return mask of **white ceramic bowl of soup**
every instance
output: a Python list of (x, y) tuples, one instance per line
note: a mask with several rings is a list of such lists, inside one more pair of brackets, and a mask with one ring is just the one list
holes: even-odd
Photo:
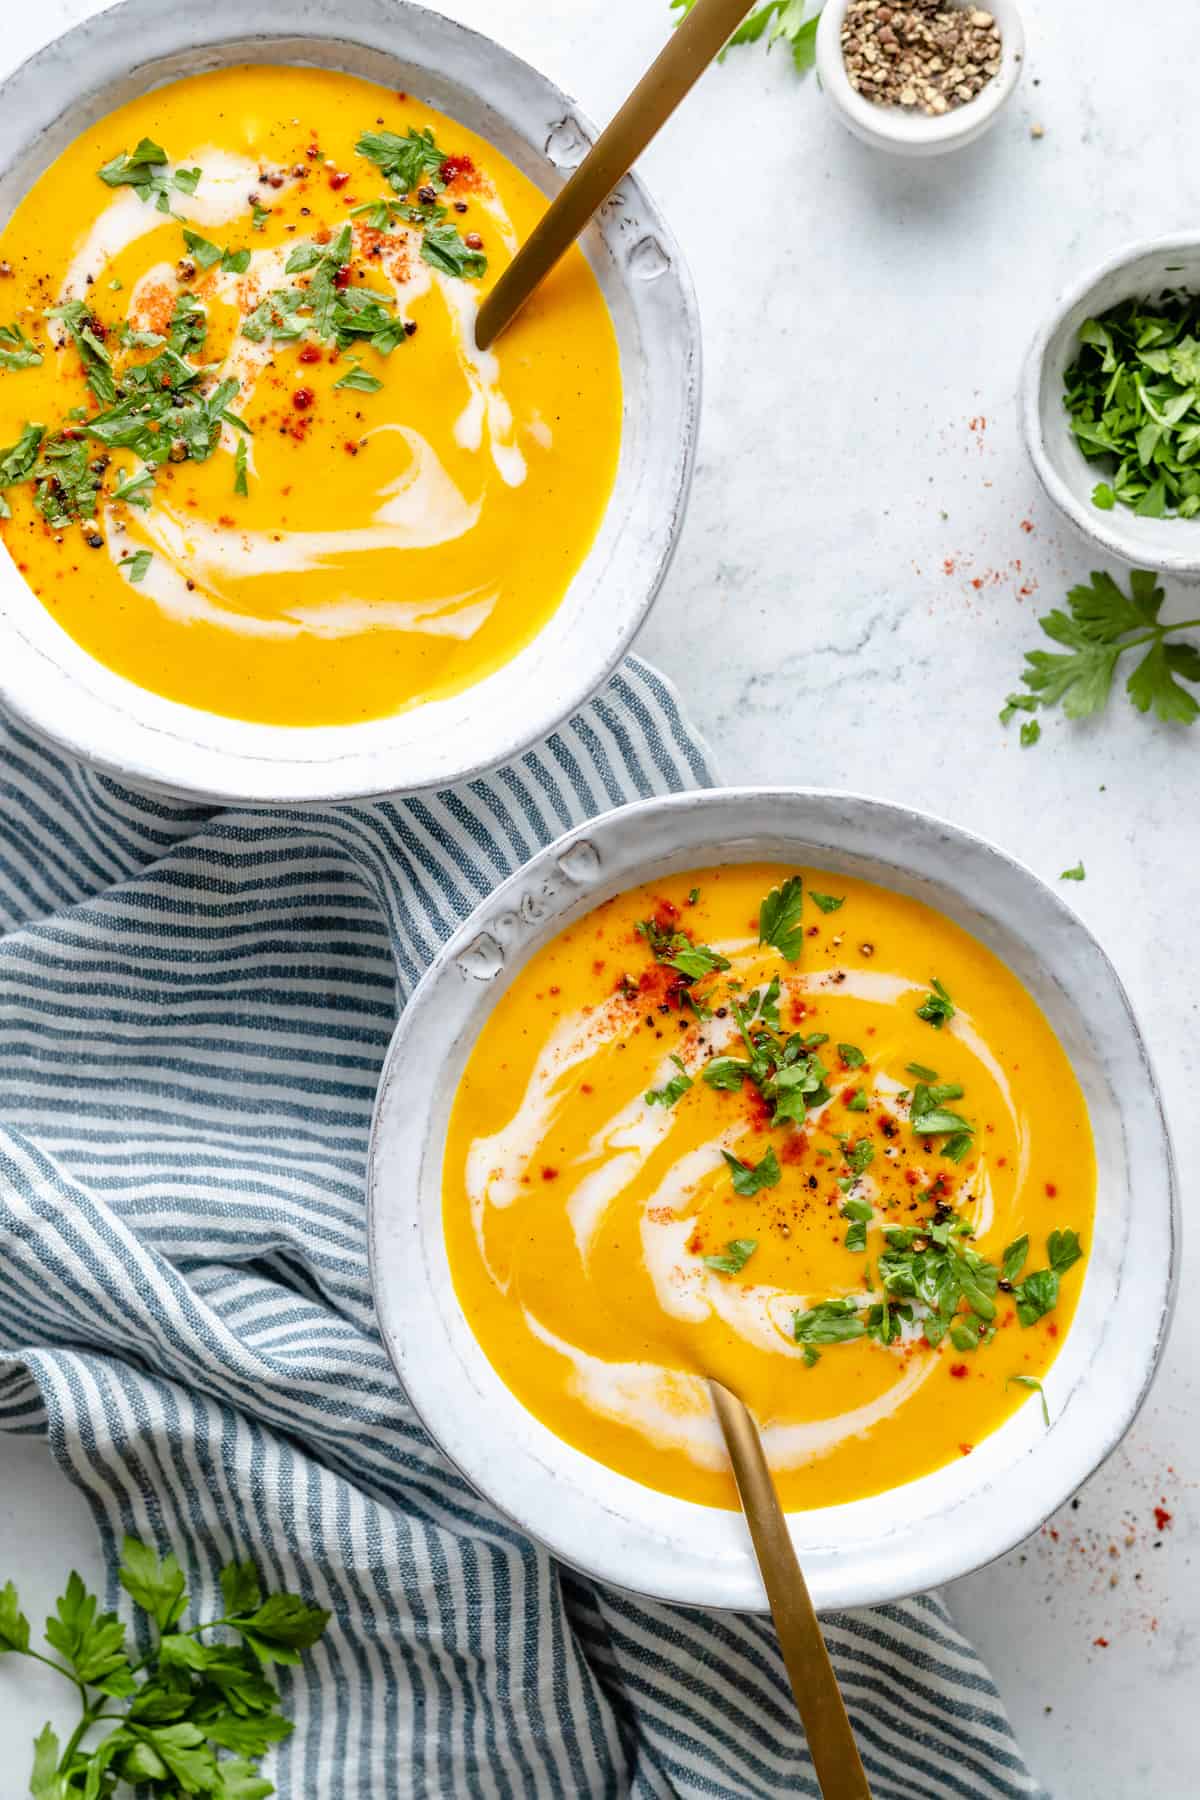
[[(638, 631), (670, 563), (690, 485), (700, 385), (699, 326), (693, 291), (677, 245), (639, 179), (624, 179), (582, 243), (608, 306), (618, 341), (623, 389), (622, 441), (615, 486), (595, 541), (549, 623), (513, 660), (463, 691), (389, 716), (343, 725), (287, 726), (239, 721), (162, 698), (103, 666), (70, 638), (22, 579), (6, 549), (0, 548), (0, 702), (36, 734), (126, 780), (170, 793), (228, 802), (317, 803), (448, 784), (511, 757), (551, 730), (599, 689)], [(0, 219), (6, 219), (41, 172), (88, 126), (150, 87), (232, 63), (298, 63), (334, 68), (413, 95), (481, 135), (549, 196), (559, 188), (586, 151), (593, 132), (572, 101), (537, 71), (489, 39), (407, 1), (347, 0), (328, 14), (303, 0), (264, 0), (250, 12), (237, 0), (184, 8), (168, 0), (128, 0), (64, 33), (0, 84)]]
[(637, 803), (568, 833), (506, 881), (446, 944), (406, 1006), (386, 1060), (377, 1102), (369, 1163), (369, 1227), (373, 1285), (381, 1332), (400, 1379), (431, 1435), (473, 1486), (562, 1560), (596, 1577), (670, 1602), (758, 1610), (765, 1600), (740, 1516), (662, 1493), (609, 1468), (569, 1445), (521, 1405), (489, 1363), (455, 1294), (443, 1225), (443, 1151), (456, 1088), (482, 1023), (531, 955), (599, 903), (641, 883), (718, 864), (766, 861), (861, 877), (924, 902), (975, 936), (1017, 975), (1050, 1023), (1073, 1066), (1090, 1112), (1099, 1174), (1093, 1237), (1078, 1310), (1045, 1380), (1049, 1431), (1035, 1398), (962, 1457), (908, 1484), (845, 1504), (790, 1514), (791, 1533), (819, 1608), (884, 1603), (968, 1573), (1002, 1554), (1035, 1530), (1116, 1447), (1146, 1395), (1168, 1328), (1178, 1251), (1172, 1150), (1145, 1046), (1114, 968), (1078, 917), (1028, 869), (979, 838), (925, 814), (856, 796), (808, 790), (721, 790)]

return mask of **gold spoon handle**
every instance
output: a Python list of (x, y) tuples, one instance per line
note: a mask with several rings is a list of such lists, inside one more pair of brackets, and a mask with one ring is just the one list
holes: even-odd
[(824, 1800), (871, 1800), (870, 1790), (837, 1681), (771, 1475), (757, 1426), (744, 1404), (718, 1381), (710, 1380), (713, 1401), (728, 1450), (785, 1663)]
[(509, 324), (532, 293), (583, 230), (592, 217), (704, 71), (750, 8), (751, 0), (698, 0), (554, 201), (483, 302), (476, 321), (476, 343), (486, 350)]

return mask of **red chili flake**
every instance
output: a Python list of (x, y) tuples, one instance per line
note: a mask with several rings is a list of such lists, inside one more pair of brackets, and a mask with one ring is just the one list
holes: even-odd
[(801, 1162), (805, 1157), (809, 1148), (807, 1136), (802, 1132), (797, 1130), (789, 1133), (783, 1141), (780, 1151), (780, 1160), (787, 1165)]
[(1045, 1193), (1047, 1197), (1053, 1198), (1057, 1196), (1057, 1188), (1054, 1183), (1048, 1182), (1045, 1185)]
[(943, 562), (943, 567), (944, 573), (948, 576), (953, 575), (956, 571), (956, 564), (955, 559), (951, 557), (946, 557)]
[(680, 912), (678, 907), (668, 899), (659, 899), (656, 905), (655, 914), (655, 923), (663, 930), (673, 930), (678, 924), (680, 917)]
[(965, 1379), (968, 1375), (968, 1366), (964, 1363), (957, 1363), (950, 1366), (949, 1370), (950, 1376), (956, 1379)]
[(1049, 1337), (1057, 1339), (1059, 1333), (1059, 1329), (1057, 1323), (1051, 1322), (1047, 1328)]
[(1098, 1636), (1092, 1641), (1095, 1647), (1105, 1648), (1109, 1647), (1109, 1640), (1104, 1636)]
[(313, 364), (320, 361), (322, 353), (318, 346), (306, 343), (299, 351), (299, 361), (304, 364)]
[(558, 985), (552, 985), (548, 990), (551, 996), (557, 996), (562, 991)]
[(847, 1087), (842, 1090), (840, 1097), (844, 1103), (848, 1105), (855, 1097), (857, 1090), (853, 1087)]
[(558, 1179), (559, 1172), (556, 1168), (549, 1166), (543, 1166), (541, 1170), (541, 1179), (548, 1182)]
[(580, 1091), (585, 1094), (591, 1095), (594, 1090), (592, 1084), (588, 1083), (582, 1083)]
[(349, 172), (340, 170), (335, 170), (329, 174), (328, 180), (330, 188), (336, 191), (344, 187), (350, 179)]
[(972, 1443), (960, 1443), (958, 1446), (960, 1454), (966, 1456), (972, 1453), (974, 1446)]
[(314, 391), (307, 387), (298, 387), (292, 395), (292, 406), (299, 411), (307, 411), (313, 406), (316, 397)]
[(463, 153), (455, 153), (443, 162), (439, 171), (442, 181), (448, 185), (461, 178), (465, 179), (475, 175), (475, 166), (470, 156)]
[(1163, 1506), (1159, 1505), (1154, 1508), (1154, 1513), (1156, 1529), (1160, 1531), (1164, 1530), (1172, 1523), (1173, 1515)]
[(344, 449), (347, 454), (353, 456), (357, 456), (359, 447), (356, 442), (348, 440), (344, 445)]
[(343, 290), (350, 284), (351, 276), (349, 266), (345, 265), (337, 270), (334, 277), (334, 285), (336, 289)]
[(1029, 519), (1022, 519), (1020, 523), (1020, 527), (1022, 531), (1028, 534), (1032, 533), (1035, 529), (1033, 521)]
[(977, 577), (972, 579), (971, 584), (972, 588), (977, 591), (981, 590), (984, 585), (984, 579)]

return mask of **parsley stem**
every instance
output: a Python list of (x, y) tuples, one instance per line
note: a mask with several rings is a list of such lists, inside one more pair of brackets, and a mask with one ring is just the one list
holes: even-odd
[(47, 1657), (32, 1648), (26, 1647), (21, 1653), (57, 1672), (73, 1684), (86, 1700), (86, 1686), (71, 1670)]
[(83, 1717), (67, 1742), (61, 1757), (58, 1772), (63, 1774), (69, 1767), (70, 1761), (79, 1749), (84, 1737), (93, 1726), (103, 1720), (119, 1718), (123, 1715), (102, 1711), (103, 1704), (101, 1700), (98, 1707), (85, 1706)]

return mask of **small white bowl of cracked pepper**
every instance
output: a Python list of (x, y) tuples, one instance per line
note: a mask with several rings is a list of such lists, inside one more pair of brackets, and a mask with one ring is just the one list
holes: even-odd
[(816, 35), (816, 63), (822, 87), (847, 129), (872, 146), (909, 156), (938, 155), (974, 141), (990, 127), (1016, 88), (1024, 63), (1024, 34), (1020, 15), (1012, 0), (986, 0), (986, 5), (956, 4), (954, 0), (826, 0)]

